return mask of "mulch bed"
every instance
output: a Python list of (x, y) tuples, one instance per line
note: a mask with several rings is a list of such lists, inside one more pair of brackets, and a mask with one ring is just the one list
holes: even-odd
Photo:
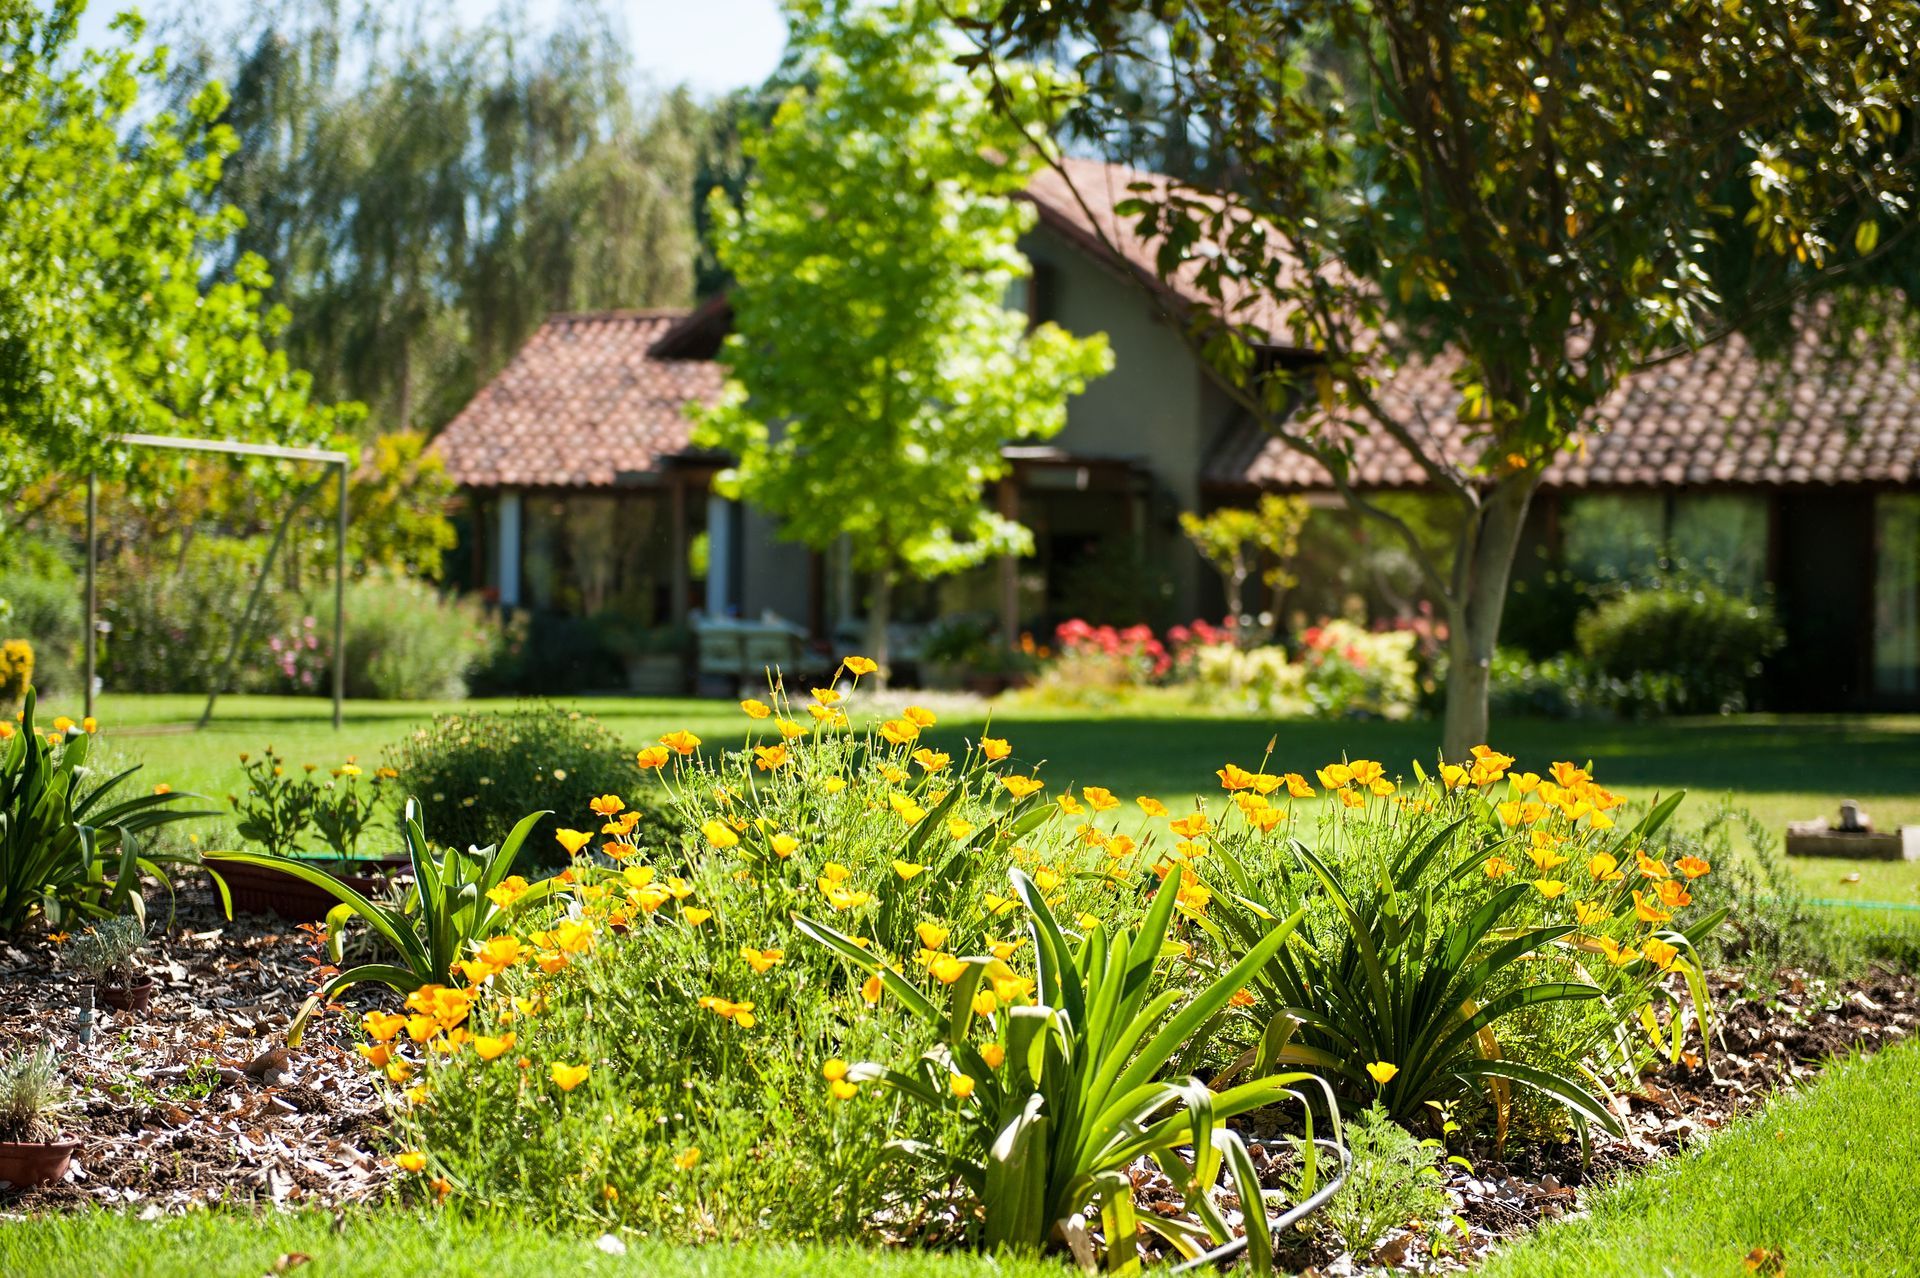
[(89, 1041), (81, 1041), (83, 984), (56, 966), (58, 946), (39, 935), (0, 944), (0, 1046), (50, 1040), (67, 1065), (77, 1102), (65, 1125), (85, 1142), (67, 1182), (20, 1193), (0, 1188), (0, 1211), (39, 1210), (90, 1203), (156, 1214), (218, 1203), (334, 1204), (364, 1200), (381, 1192), (391, 1173), (378, 1156), (383, 1109), (369, 1070), (350, 1047), (351, 1031), (340, 1016), (317, 1018), (295, 1052), (280, 1046), (286, 1027), (310, 988), (321, 953), (317, 939), (280, 920), (240, 914), (230, 921), (221, 916), (210, 893), (186, 890), (169, 927), (164, 893), (151, 911), (147, 971), (160, 983), (149, 1009), (135, 1014), (96, 1008)]
[[(79, 985), (54, 962), (58, 947), (38, 936), (0, 945), (0, 1045), (52, 1038), (81, 1094), (70, 1124), (86, 1142), (67, 1183), (21, 1193), (0, 1189), (0, 1212), (47, 1210), (93, 1203), (154, 1215), (218, 1203), (334, 1205), (381, 1197), (391, 1174), (382, 1157), (382, 1103), (371, 1073), (351, 1049), (352, 1030), (339, 1015), (316, 1019), (297, 1053), (275, 1052), (321, 961), (316, 938), (291, 925), (252, 916), (222, 919), (209, 894), (187, 891), (169, 928), (156, 919), (148, 967), (161, 986), (146, 1013), (96, 1012), (91, 1042), (80, 1042)], [(1584, 1190), (1689, 1146), (1781, 1088), (1813, 1076), (1833, 1054), (1873, 1050), (1913, 1034), (1920, 1023), (1920, 982), (1911, 974), (1878, 972), (1861, 981), (1831, 982), (1788, 971), (1763, 995), (1751, 994), (1739, 973), (1715, 976), (1717, 1043), (1710, 1061), (1654, 1069), (1624, 1103), (1625, 1137), (1596, 1136), (1590, 1162), (1575, 1143), (1468, 1151), (1473, 1171), (1447, 1166), (1446, 1185), (1471, 1233), (1434, 1257), (1425, 1235), (1407, 1230), (1390, 1237), (1368, 1263), (1411, 1270), (1466, 1268), (1496, 1244), (1580, 1209)], [(1309, 1273), (1340, 1276), (1366, 1267), (1302, 1238), (1287, 1251), (1286, 1262)], [(1144, 1210), (1168, 1209), (1178, 1197), (1157, 1171), (1143, 1171), (1136, 1179)]]

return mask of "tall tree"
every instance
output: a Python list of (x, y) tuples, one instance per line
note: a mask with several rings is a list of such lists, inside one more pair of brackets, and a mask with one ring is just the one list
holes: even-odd
[[(1548, 463), (1593, 428), (1593, 410), (1626, 376), (1743, 329), (1781, 325), (1808, 292), (1877, 273), (1904, 282), (1913, 259), (1919, 174), (1911, 119), (1920, 89), (1920, 5), (1903, 0), (1848, 7), (1816, 0), (1680, 3), (1603, 0), (1462, 4), (1404, 0), (1009, 0), (992, 21), (976, 23), (972, 66), (1075, 40), (1090, 93), (1020, 117), (1037, 146), (1067, 121), (1096, 134), (1129, 99), (1109, 68), (1148, 61), (1188, 117), (1207, 120), (1234, 183), (1210, 194), (1171, 184), (1145, 185), (1127, 211), (1160, 243), (1160, 269), (1206, 291), (1214, 305), (1186, 328), (1248, 409), (1287, 445), (1321, 462), (1349, 502), (1402, 535), (1450, 625), (1445, 748), (1455, 758), (1486, 735), (1488, 672), (1526, 511)], [(1376, 432), (1404, 448), (1452, 510), (1452, 557), (1436, 556), (1401, 519), (1349, 483), (1355, 439)], [(1427, 422), (1375, 392), (1398, 363), (1442, 353), (1458, 363), (1459, 424)], [(1319, 352), (1308, 383), (1260, 353), (1273, 342)], [(1276, 308), (1286, 318), (1266, 332), (1246, 317)]]
[(546, 30), (533, 33), (519, 18), (474, 28), (446, 3), (415, 10), (295, 6), (248, 16), (238, 32), (200, 38), (196, 68), (228, 76), (234, 88), (225, 120), (240, 138), (242, 160), (225, 171), (219, 194), (247, 217), (234, 246), (269, 261), (295, 317), (284, 340), (325, 389), (368, 401), (380, 428), (437, 430), (551, 311), (683, 304), (690, 298), (695, 257), (693, 175), (706, 112), (683, 91), (636, 99), (630, 53), (593, 0), (571, 0)]
[(227, 101), (217, 85), (203, 85), (187, 97), (182, 110), (142, 118), (135, 105), (167, 74), (165, 50), (137, 57), (138, 19), (116, 23), (122, 45), (99, 53), (73, 47), (80, 0), (60, 0), (45, 11), (29, 0), (0, 0), (0, 492), (13, 492), (49, 472), (122, 474), (132, 455), (111, 438), (123, 432), (202, 435), (299, 443), (323, 442), (354, 415), (315, 402), (307, 378), (272, 343), (286, 316), (262, 301), (271, 280), (258, 256), (239, 255), (226, 281), (203, 284), (203, 263), (226, 244), (239, 219), (212, 198), (235, 137), (217, 122)]
[[(797, 0), (787, 10), (794, 42), (804, 53), (811, 87), (790, 93), (764, 130), (749, 133), (744, 150), (755, 168), (739, 210), (718, 198), (714, 210), (719, 260), (734, 277), (735, 330), (722, 353), (730, 376), (722, 402), (701, 417), (696, 438), (738, 458), (717, 486), (778, 518), (783, 535), (823, 550), (846, 538), (857, 569), (869, 574), (870, 653), (885, 668), (891, 591), (901, 575), (928, 578), (1032, 547), (1030, 532), (983, 505), (984, 486), (1005, 474), (1004, 443), (1051, 436), (1064, 425), (1066, 400), (1111, 364), (1104, 338), (1077, 339), (1050, 323), (1031, 329), (1005, 299), (1028, 268), (1015, 244), (1033, 211), (1012, 199), (1032, 173), (1015, 132), (991, 109), (982, 86), (952, 65), (952, 34), (932, 0), (903, 0), (870, 6)], [(1023, 74), (1015, 90), (1030, 93), (1038, 81)]]

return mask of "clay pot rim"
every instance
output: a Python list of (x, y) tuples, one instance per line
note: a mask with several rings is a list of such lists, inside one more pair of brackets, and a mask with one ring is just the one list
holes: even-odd
[(133, 980), (121, 983), (106, 981), (93, 982), (98, 989), (122, 991), (130, 993), (152, 988), (157, 988), (158, 982), (152, 975), (143, 973)]
[(61, 1137), (51, 1141), (16, 1141), (0, 1140), (0, 1149), (38, 1150), (52, 1152), (77, 1152), (84, 1144), (83, 1138), (76, 1136), (70, 1137), (63, 1133)]

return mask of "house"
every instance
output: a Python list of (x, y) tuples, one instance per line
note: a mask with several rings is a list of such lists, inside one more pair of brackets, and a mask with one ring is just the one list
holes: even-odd
[[(1885, 344), (1833, 363), (1805, 344), (1775, 366), (1735, 339), (1627, 379), (1597, 413), (1598, 429), (1552, 466), (1531, 515), (1522, 562), (1625, 572), (1652, 554), (1709, 562), (1736, 585), (1772, 589), (1790, 638), (1774, 673), (1774, 702), (1785, 708), (1920, 706), (1920, 372)], [(466, 580), (510, 607), (560, 615), (618, 614), (642, 626), (683, 625), (691, 616), (776, 616), (816, 639), (855, 631), (861, 599), (843, 558), (782, 541), (768, 518), (711, 492), (725, 459), (692, 447), (685, 409), (717, 396), (723, 376), (714, 358), (730, 324), (724, 295), (691, 310), (555, 315), (444, 430), (435, 445), (468, 499)], [(1177, 530), (1180, 511), (1248, 501), (1260, 491), (1298, 491), (1332, 503), (1330, 477), (1271, 437), (1240, 408), (1176, 330), (1181, 311), (1204, 302), (1196, 292), (1157, 276), (1152, 250), (1113, 209), (1145, 173), (1071, 160), (1065, 177), (1046, 170), (1027, 189), (1039, 217), (1021, 245), (1033, 268), (1017, 306), (1078, 333), (1106, 332), (1116, 367), (1069, 404), (1066, 428), (1045, 445), (1008, 447), (1011, 471), (989, 498), (1034, 531), (1036, 553), (928, 586), (897, 609), (908, 623), (961, 612), (997, 614), (1005, 632), (1046, 626), (1094, 606), (1187, 617), (1220, 610), (1217, 585)], [(1439, 359), (1406, 365), (1380, 391), (1388, 406), (1425, 422), (1444, 448), (1456, 445), (1452, 365)], [(1355, 486), (1416, 493), (1423, 477), (1398, 446), (1372, 435), (1356, 441)], [(1313, 352), (1277, 344), (1259, 354), (1281, 364), (1308, 365)]]

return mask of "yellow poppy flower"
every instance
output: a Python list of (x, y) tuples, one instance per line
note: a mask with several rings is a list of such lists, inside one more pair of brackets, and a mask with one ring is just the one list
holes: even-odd
[(1499, 879), (1513, 872), (1515, 867), (1511, 862), (1501, 856), (1494, 856), (1487, 859), (1483, 866), (1484, 871), (1489, 878)]
[(955, 817), (948, 820), (947, 827), (949, 837), (956, 841), (962, 841), (969, 837), (975, 828), (972, 823), (962, 818)]
[(1008, 757), (1011, 751), (1010, 743), (1005, 739), (982, 737), (979, 744), (982, 755), (989, 761), (997, 762)]
[(799, 845), (798, 838), (786, 833), (773, 835), (769, 841), (770, 848), (776, 856), (783, 860), (789, 858)]
[(768, 718), (772, 713), (771, 707), (757, 699), (747, 699), (740, 702), (740, 708), (750, 719), (761, 720)]
[(625, 807), (623, 800), (618, 795), (606, 794), (593, 799), (589, 804), (589, 809), (596, 814), (605, 817), (611, 817), (620, 813)]
[(1346, 786), (1354, 778), (1351, 769), (1346, 764), (1334, 763), (1318, 769), (1316, 774), (1323, 788), (1332, 790)]
[(677, 753), (684, 756), (693, 754), (701, 744), (701, 739), (690, 731), (678, 730), (666, 734), (659, 738), (660, 744)]
[(1594, 926), (1611, 918), (1611, 913), (1602, 902), (1578, 901), (1574, 906), (1576, 921), (1582, 926)]
[(937, 951), (945, 944), (951, 933), (951, 929), (943, 924), (931, 921), (922, 921), (916, 925), (915, 932), (922, 945), (929, 950)]
[(837, 1100), (845, 1100), (850, 1099), (858, 1094), (858, 1087), (853, 1083), (844, 1079), (840, 1079), (829, 1082), (829, 1091), (832, 1097)]
[(845, 669), (857, 678), (863, 676), (875, 673), (879, 667), (876, 662), (864, 656), (848, 656), (842, 663)]
[(967, 966), (966, 962), (952, 955), (943, 954), (935, 956), (928, 969), (934, 977), (943, 984), (951, 984), (963, 974)]
[(1168, 809), (1164, 804), (1155, 798), (1148, 796), (1137, 796), (1136, 804), (1146, 816), (1155, 818), (1168, 816)]
[(512, 1032), (499, 1036), (477, 1035), (472, 1039), (476, 1055), (483, 1061), (490, 1062), (515, 1046), (516, 1035)]
[(1024, 799), (1044, 788), (1044, 783), (1035, 778), (1015, 775), (1001, 778), (1002, 784), (1016, 799)]
[(1230, 791), (1244, 790), (1252, 786), (1254, 777), (1251, 772), (1232, 763), (1228, 763), (1216, 771), (1223, 789)]
[(681, 912), (682, 919), (690, 926), (699, 926), (710, 920), (714, 914), (711, 910), (695, 907), (686, 907)]
[(794, 720), (782, 718), (776, 721), (776, 725), (783, 739), (790, 741), (806, 735), (807, 730), (805, 726)]
[(982, 1059), (990, 1069), (998, 1069), (1005, 1059), (1005, 1048), (997, 1043), (990, 1043), (982, 1046), (979, 1053)]
[(637, 766), (642, 770), (650, 770), (662, 768), (667, 763), (670, 756), (669, 750), (663, 746), (654, 746), (637, 751), (636, 760)]
[(702, 1155), (699, 1147), (689, 1147), (676, 1155), (673, 1160), (673, 1165), (675, 1169), (683, 1172), (691, 1170), (700, 1162)]
[(892, 861), (892, 869), (903, 881), (909, 881), (927, 869), (925, 865), (911, 863), (903, 860), (896, 859)]
[(556, 831), (556, 839), (566, 850), (569, 855), (577, 855), (582, 848), (592, 841), (594, 836), (590, 833), (572, 829), (563, 828)]
[(1533, 881), (1533, 885), (1542, 897), (1550, 900), (1556, 898), (1564, 893), (1567, 885), (1562, 881), (1541, 879)]
[(975, 1089), (975, 1080), (966, 1074), (955, 1074), (950, 1079), (950, 1090), (956, 1098), (965, 1099), (971, 1096)]
[(1382, 1061), (1376, 1061), (1366, 1065), (1366, 1070), (1370, 1077), (1380, 1086), (1386, 1085), (1398, 1072), (1397, 1065)]
[(550, 1067), (549, 1078), (564, 1092), (569, 1092), (575, 1089), (589, 1077), (591, 1070), (588, 1064), (571, 1065), (555, 1061)]
[(1677, 947), (1657, 937), (1648, 937), (1641, 946), (1644, 957), (1651, 961), (1663, 970), (1670, 969), (1680, 951)]
[(949, 754), (935, 751), (923, 747), (915, 752), (912, 757), (915, 763), (930, 773), (942, 771), (949, 766), (951, 759)]
[(772, 771), (786, 764), (790, 759), (785, 745), (775, 744), (774, 745), (753, 747), (756, 767), (762, 771)]
[(1688, 879), (1698, 878), (1709, 873), (1711, 869), (1710, 863), (1704, 859), (1693, 855), (1689, 855), (1676, 860), (1673, 867)]
[(882, 996), (884, 989), (884, 983), (878, 975), (872, 975), (864, 982), (861, 988), (861, 995), (864, 1001), (869, 1004), (877, 1004)]
[(393, 1163), (405, 1172), (416, 1174), (424, 1170), (427, 1164), (427, 1157), (423, 1152), (416, 1150), (407, 1150), (394, 1155)]
[(1348, 766), (1352, 781), (1361, 786), (1371, 787), (1373, 783), (1384, 776), (1384, 766), (1377, 761), (1361, 759), (1352, 761)]
[(925, 728), (933, 726), (937, 721), (935, 714), (924, 707), (909, 705), (903, 709), (903, 716), (918, 727)]

